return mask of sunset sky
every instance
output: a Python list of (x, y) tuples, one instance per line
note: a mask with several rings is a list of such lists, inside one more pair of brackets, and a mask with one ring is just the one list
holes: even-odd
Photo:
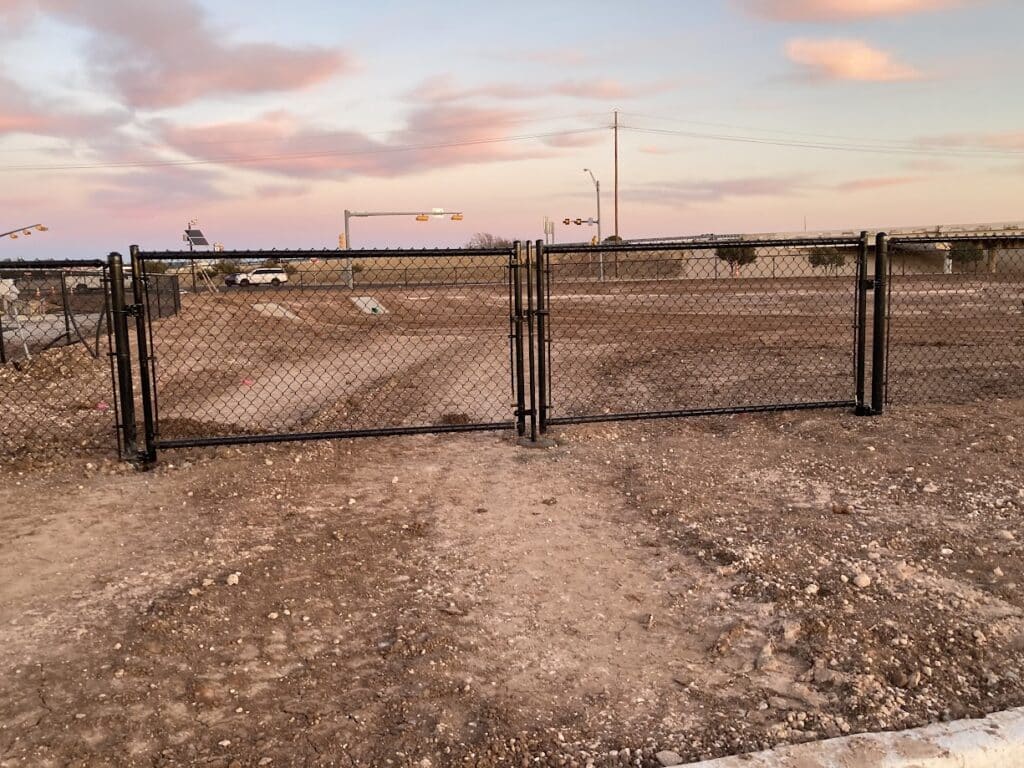
[[(225, 0), (0, 0), (0, 231), (41, 221), (51, 231), (0, 243), (0, 258), (94, 258), (137, 242), (147, 248), (181, 248), (181, 230), (190, 217), (226, 247), (336, 247), (344, 210), (444, 208), (465, 211), (464, 222), (362, 219), (351, 225), (354, 247), (460, 245), (479, 230), (524, 239), (542, 238), (542, 219), (594, 215), (594, 189), (583, 168), (592, 168), (602, 184), (604, 235), (612, 233), (612, 110), (620, 111), (620, 235), (629, 238), (712, 232), (782, 231), (820, 229), (1024, 220), (1024, 3), (1007, 0), (716, 0), (607, 2), (430, 3)], [(594, 230), (558, 226), (557, 240), (587, 240)]]

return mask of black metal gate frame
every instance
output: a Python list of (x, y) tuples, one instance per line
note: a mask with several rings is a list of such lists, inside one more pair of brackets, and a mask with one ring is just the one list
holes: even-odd
[[(771, 403), (726, 407), (690, 408), (560, 417), (551, 415), (550, 382), (552, 372), (550, 315), (551, 253), (618, 254), (636, 250), (636, 245), (574, 246), (547, 246), (541, 241), (500, 249), (366, 250), (349, 253), (334, 250), (258, 251), (221, 252), (224, 259), (387, 257), (418, 258), (482, 255), (507, 257), (510, 383), (514, 400), (509, 405), (509, 420), (467, 424), (441, 424), (273, 434), (199, 437), (188, 439), (160, 439), (156, 382), (157, 360), (153, 352), (153, 331), (148, 309), (150, 298), (145, 263), (152, 260), (205, 258), (205, 254), (171, 251), (144, 251), (133, 245), (129, 272), (120, 254), (111, 253), (106, 261), (66, 261), (38, 262), (38, 266), (106, 268), (108, 277), (110, 354), (119, 446), (124, 457), (143, 462), (153, 462), (159, 449), (244, 443), (273, 443), (285, 441), (510, 429), (535, 440), (552, 426), (578, 423), (806, 409), (852, 407), (858, 415), (880, 415), (884, 410), (888, 337), (888, 238), (881, 232), (871, 245), (864, 233), (858, 238), (726, 241), (705, 240), (697, 242), (642, 245), (644, 251), (713, 248), (723, 244), (771, 247), (810, 245), (858, 246), (852, 312), (854, 399), (804, 403)], [(871, 382), (869, 399), (866, 384), (868, 353), (868, 293), (873, 293), (873, 325), (871, 331)], [(874, 275), (868, 278), (867, 260), (872, 244), (875, 250)], [(138, 377), (141, 419), (136, 412), (135, 373)]]
[[(157, 367), (145, 264), (149, 261), (207, 258), (206, 254), (176, 251), (143, 251), (136, 246), (131, 246), (132, 304), (126, 303), (123, 294), (113, 300), (114, 314), (123, 319), (134, 317), (138, 361), (143, 433), (138, 459), (145, 462), (154, 462), (158, 450), (175, 448), (367, 437), (514, 429), (522, 437), (526, 428), (524, 356), (524, 332), (528, 317), (522, 307), (523, 255), (526, 250), (517, 241), (510, 248), (474, 249), (368, 250), (351, 251), (317, 250), (221, 251), (217, 258), (235, 260), (304, 259), (329, 257), (333, 259), (398, 258), (434, 259), (442, 257), (507, 257), (507, 279), (509, 298), (510, 381), (515, 400), (508, 420), (465, 424), (441, 424), (250, 435), (217, 436), (161, 440), (159, 433), (159, 411), (156, 381)], [(124, 425), (124, 441), (127, 446), (137, 446), (138, 438), (134, 428), (136, 417), (133, 410), (131, 361), (128, 354), (127, 325), (115, 322), (115, 343), (119, 351), (118, 360), (120, 399), (128, 407), (122, 418)], [(111, 253), (111, 274), (123, 272), (122, 256)], [(121, 285), (115, 277), (112, 281), (114, 286)]]
[[(537, 389), (535, 412), (538, 432), (543, 435), (550, 426), (620, 421), (832, 408), (853, 408), (858, 415), (881, 415), (884, 405), (886, 289), (885, 235), (879, 235), (876, 250), (875, 277), (867, 280), (868, 235), (863, 231), (858, 238), (811, 238), (787, 240), (709, 240), (680, 243), (591, 245), (547, 245), (541, 240), (536, 241), (534, 274), (537, 309), (533, 312), (538, 340)], [(853, 333), (852, 368), (855, 392), (854, 399), (813, 402), (760, 404), (728, 407), (704, 407), (553, 417), (550, 396), (551, 376), (550, 289), (551, 279), (550, 256), (554, 254), (584, 253), (591, 256), (604, 254), (615, 255), (639, 250), (652, 251), (705, 250), (722, 246), (735, 247), (794, 247), (807, 245), (826, 246), (856, 246), (858, 250), (852, 306)], [(875, 324), (873, 338), (872, 398), (870, 406), (865, 399), (867, 294), (870, 290), (875, 294)], [(615, 279), (610, 282), (631, 282)]]

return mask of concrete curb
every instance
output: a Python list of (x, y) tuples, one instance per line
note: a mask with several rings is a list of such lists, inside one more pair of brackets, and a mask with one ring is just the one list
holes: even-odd
[(993, 714), (981, 719), (942, 723), (900, 732), (859, 735), (784, 747), (764, 752), (729, 757), (689, 764), (689, 768), (1009, 768), (1024, 765), (1024, 707)]

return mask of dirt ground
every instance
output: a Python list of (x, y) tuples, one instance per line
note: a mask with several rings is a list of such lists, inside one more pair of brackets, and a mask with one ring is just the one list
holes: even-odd
[(551, 449), (523, 449), (501, 432), (165, 452), (155, 469), (142, 473), (90, 454), (63, 460), (21, 457), (0, 467), (0, 766), (246, 766), (653, 765), (660, 749), (694, 759), (862, 731), (902, 728), (1024, 705), (1024, 523), (1024, 401), (895, 410), (881, 418), (860, 418), (834, 410), (566, 428)]

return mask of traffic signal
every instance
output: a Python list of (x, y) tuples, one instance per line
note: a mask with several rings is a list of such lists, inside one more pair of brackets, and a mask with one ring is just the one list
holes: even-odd
[(573, 222), (577, 225), (582, 225), (583, 223), (583, 219), (581, 218), (576, 218)]
[(570, 225), (571, 221), (571, 219), (569, 218), (564, 218), (563, 220), (563, 224), (567, 226)]
[(346, 250), (346, 243), (344, 234), (338, 234), (338, 246), (339, 250)]

